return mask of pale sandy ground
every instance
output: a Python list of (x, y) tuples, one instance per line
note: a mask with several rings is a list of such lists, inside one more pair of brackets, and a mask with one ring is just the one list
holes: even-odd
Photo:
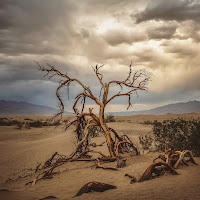
[[(185, 199), (200, 199), (200, 165), (196, 166), (191, 164), (187, 167), (180, 166), (177, 170), (180, 175), (175, 176), (168, 175), (141, 183), (129, 184), (130, 180), (124, 176), (126, 172), (139, 179), (147, 167), (151, 164), (153, 160), (159, 153), (150, 153), (138, 156), (134, 156), (130, 154), (126, 155), (127, 159), (127, 166), (117, 171), (111, 171), (100, 169), (96, 169), (94, 163), (90, 162), (79, 162), (67, 163), (60, 168), (60, 173), (56, 175), (51, 179), (38, 181), (35, 186), (29, 187), (24, 184), (34, 179), (34, 175), (12, 181), (5, 183), (9, 178), (14, 179), (19, 177), (19, 175), (25, 175), (23, 169), (27, 168), (35, 168), (38, 162), (44, 162), (57, 150), (60, 154), (69, 155), (74, 148), (75, 140), (73, 133), (75, 127), (71, 126), (66, 132), (62, 132), (62, 125), (54, 129), (54, 127), (36, 128), (18, 130), (14, 127), (0, 127), (0, 189), (9, 189), (10, 191), (0, 192), (0, 200), (6, 199), (11, 200), (17, 199), (24, 200), (37, 200), (51, 195), (63, 200), (71, 199), (84, 184), (91, 181), (98, 181), (118, 186), (117, 189), (106, 191), (102, 193), (95, 192), (86, 194), (75, 198), (83, 200), (108, 199), (114, 200), (143, 199)], [(160, 121), (173, 118), (182, 117), (189, 119), (200, 117), (200, 115), (195, 114), (181, 115), (174, 115), (170, 114), (158, 116), (142, 116), (116, 117), (117, 122), (107, 124), (121, 134), (127, 134), (138, 146), (138, 135), (150, 133), (152, 129), (152, 125), (144, 125), (140, 123), (148, 120), (152, 121), (156, 119)], [(99, 150), (107, 154), (107, 148), (104, 146), (93, 149)], [(102, 136), (93, 140), (98, 144), (105, 140)], [(116, 166), (116, 162), (107, 164), (110, 166)], [(33, 119), (45, 117), (28, 117)], [(200, 158), (196, 158), (197, 162), (200, 164)], [(24, 116), (19, 119), (23, 120)]]

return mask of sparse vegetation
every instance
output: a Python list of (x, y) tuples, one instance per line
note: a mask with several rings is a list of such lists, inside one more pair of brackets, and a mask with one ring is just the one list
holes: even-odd
[(148, 125), (152, 125), (156, 122), (155, 121), (153, 122), (149, 120), (144, 121), (142, 124)]
[(143, 148), (145, 150), (149, 149), (151, 146), (153, 141), (153, 137), (150, 135), (140, 135), (139, 137), (139, 141)]
[(196, 156), (200, 156), (200, 119), (195, 120), (195, 119), (187, 121), (187, 120), (180, 118), (176, 119), (166, 120), (162, 122), (163, 123), (159, 122), (154, 123), (153, 131), (155, 139), (155, 141), (159, 147), (165, 147), (165, 149), (167, 149), (171, 148), (175, 150), (182, 150), (186, 149), (192, 151)]
[(24, 118), (24, 120), (31, 121), (33, 121), (33, 119), (29, 118)]
[(60, 120), (58, 120), (51, 122), (47, 121), (35, 120), (27, 118), (23, 119), (27, 121), (27, 122), (20, 121), (18, 120), (14, 120), (6, 118), (0, 118), (0, 126), (16, 126), (18, 130), (19, 128), (20, 130), (24, 127), (23, 126), (28, 129), (30, 129), (32, 127), (36, 128), (40, 128), (46, 126), (57, 126), (61, 125), (61, 124)]
[(31, 128), (29, 123), (25, 123), (25, 127), (26, 129), (30, 129)]
[(23, 126), (24, 123), (22, 122), (20, 122), (16, 125), (17, 129), (21, 130)]
[(105, 123), (113, 122), (117, 122), (116, 121), (113, 115), (112, 114), (108, 114), (110, 115), (107, 115), (105, 119)]
[(90, 126), (89, 129), (89, 133), (91, 138), (92, 138), (100, 136), (103, 132), (102, 128), (98, 126)]
[(0, 118), (0, 126), (15, 126), (21, 123), (20, 121), (16, 120), (10, 120), (6, 118)]

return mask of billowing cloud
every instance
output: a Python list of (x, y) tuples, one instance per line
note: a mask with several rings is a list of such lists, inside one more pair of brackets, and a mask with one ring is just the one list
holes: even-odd
[(139, 23), (143, 21), (154, 20), (173, 20), (180, 21), (189, 20), (193, 20), (198, 22), (200, 19), (200, 11), (199, 13), (200, 8), (200, 4), (199, 0), (166, 0), (151, 0), (143, 11), (137, 13), (135, 17), (136, 17), (136, 22)]
[(173, 38), (174, 33), (175, 34), (177, 27), (177, 25), (173, 24), (165, 25), (167, 24), (163, 24), (161, 25), (155, 25), (151, 27), (147, 30), (147, 33), (149, 37), (149, 39), (159, 39), (157, 40), (165, 39), (169, 39)]
[[(149, 87), (149, 93), (139, 93), (139, 97), (133, 96), (133, 102), (137, 104), (137, 110), (180, 100), (200, 99), (197, 92), (200, 88), (198, 79), (200, 69), (199, 62), (200, 48), (198, 43), (200, 42), (199, 17), (200, 1), (188, 0), (167, 1), (155, 0), (150, 2), (146, 0), (110, 0), (106, 1), (96, 0), (58, 0), (37, 0), (33, 1), (21, 0), (0, 0), (0, 80), (1, 88), (0, 99), (11, 100), (24, 100), (32, 103), (56, 106), (55, 88), (60, 80), (56, 78), (50, 80), (37, 70), (37, 66), (34, 61), (44, 64), (48, 63), (53, 65), (63, 72), (67, 72), (70, 76), (78, 78), (86, 85), (90, 86), (91, 90), (98, 96), (99, 88), (98, 81), (91, 67), (99, 63), (106, 65), (102, 69), (105, 82), (114, 79), (122, 81), (128, 72), (128, 66), (132, 59), (135, 69), (145, 68), (154, 74)], [(126, 109), (127, 99), (121, 98), (108, 105), (109, 112), (121, 109)], [(81, 89), (77, 84), (73, 84), (70, 93), (70, 100), (64, 97), (68, 109), (70, 109), (74, 98)], [(111, 94), (119, 92), (119, 86), (111, 88)], [(92, 106), (92, 102), (87, 102)]]

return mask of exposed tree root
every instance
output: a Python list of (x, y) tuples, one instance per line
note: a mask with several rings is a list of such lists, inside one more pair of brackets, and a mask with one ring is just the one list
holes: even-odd
[(142, 182), (146, 180), (149, 180), (158, 176), (162, 176), (163, 175), (167, 172), (169, 172), (174, 175), (178, 175), (178, 173), (172, 168), (170, 164), (162, 162), (157, 162), (159, 163), (153, 163), (149, 166), (141, 177), (139, 181), (140, 182)]
[(103, 167), (100, 163), (99, 159), (97, 159), (96, 168), (101, 168), (107, 170), (113, 170), (117, 171), (118, 169), (114, 167)]
[[(194, 157), (191, 151), (187, 150), (179, 151), (175, 151), (174, 153), (174, 151), (170, 149), (164, 152), (164, 153), (159, 155), (158, 157), (153, 160), (154, 163), (157, 159), (161, 159), (165, 162), (169, 164), (174, 168), (177, 168), (180, 164), (181, 163), (182, 163), (188, 166), (187, 162), (189, 162), (189, 161), (193, 163), (194, 164), (198, 165), (194, 158)], [(185, 158), (188, 155), (190, 159), (186, 161)]]

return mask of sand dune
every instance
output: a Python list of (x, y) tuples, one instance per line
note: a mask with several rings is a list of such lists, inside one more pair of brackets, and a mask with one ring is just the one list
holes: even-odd
[[(116, 190), (109, 190), (102, 193), (93, 192), (74, 198), (77, 199), (109, 199), (113, 200), (122, 199), (193, 199), (200, 199), (200, 166), (190, 164), (189, 167), (180, 166), (177, 170), (180, 175), (175, 176), (171, 175), (166, 175), (162, 177), (141, 183), (130, 184), (130, 179), (124, 176), (126, 172), (133, 175), (138, 179), (149, 165), (151, 164), (153, 160), (159, 153), (150, 153), (138, 156), (134, 156), (130, 154), (123, 155), (127, 158), (127, 166), (117, 171), (110, 171), (96, 168), (93, 162), (77, 162), (67, 163), (59, 168), (60, 172), (51, 179), (38, 181), (36, 185), (31, 187), (25, 185), (28, 181), (33, 180), (34, 176), (32, 175), (23, 178), (19, 178), (20, 175), (24, 176), (30, 172), (29, 170), (23, 171), (23, 169), (35, 168), (38, 162), (44, 162), (57, 150), (60, 154), (69, 155), (74, 148), (75, 140), (73, 132), (75, 127), (71, 126), (65, 133), (60, 126), (55, 129), (54, 127), (36, 128), (18, 130), (13, 127), (0, 127), (0, 149), (1, 153), (0, 162), (0, 189), (6, 189), (10, 191), (0, 191), (0, 195), (1, 199), (38, 200), (49, 196), (53, 196), (64, 200), (71, 199), (84, 184), (91, 181), (99, 181), (117, 186)], [(146, 120), (152, 120), (156, 119), (161, 121), (165, 119), (180, 117), (182, 115), (141, 116), (121, 117), (116, 117), (118, 122), (108, 124), (121, 134), (127, 133), (132, 138), (135, 144), (139, 145), (138, 138), (139, 134), (145, 134), (151, 131), (152, 126), (140, 123)], [(200, 117), (200, 115), (193, 114), (183, 115), (187, 119)], [(93, 139), (98, 145), (105, 139), (101, 136)], [(94, 148), (108, 154), (106, 146)], [(116, 166), (116, 162), (107, 164), (110, 166)], [(18, 180), (5, 182), (9, 179), (17, 179)], [(200, 158), (196, 158), (197, 162), (200, 163)]]

